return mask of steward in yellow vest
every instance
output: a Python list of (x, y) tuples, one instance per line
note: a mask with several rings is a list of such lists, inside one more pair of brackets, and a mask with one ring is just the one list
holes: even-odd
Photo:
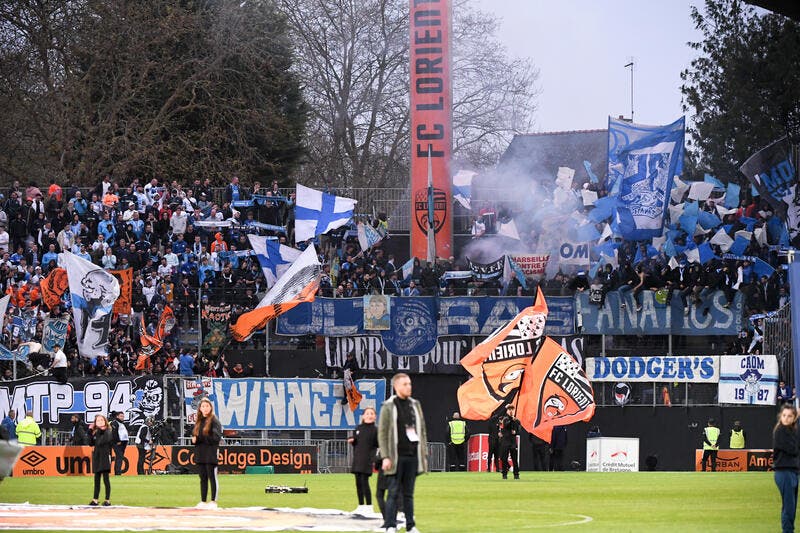
[(451, 451), (450, 470), (455, 471), (459, 470), (466, 471), (467, 467), (466, 454), (467, 456), (467, 442), (469, 435), (467, 428), (466, 422), (460, 417), (460, 413), (455, 412), (452, 418), (448, 423), (448, 441)]
[(30, 445), (36, 445), (38, 440), (41, 436), (41, 430), (32, 415), (32, 411), (27, 411), (24, 419), (18, 423), (16, 428), (18, 441), (19, 444)]
[(703, 448), (704, 452), (702, 458), (702, 471), (706, 471), (708, 459), (710, 458), (711, 462), (711, 470), (716, 472), (716, 467), (717, 455), (719, 447), (718, 443), (720, 434), (720, 429), (716, 425), (715, 421), (712, 417), (703, 431)]
[(734, 424), (734, 426), (730, 433), (729, 448), (732, 449), (741, 449), (745, 448), (745, 432), (741, 426), (741, 422), (737, 420)]

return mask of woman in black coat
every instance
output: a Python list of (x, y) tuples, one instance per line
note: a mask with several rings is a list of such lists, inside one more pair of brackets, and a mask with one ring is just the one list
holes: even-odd
[(793, 532), (797, 504), (798, 482), (798, 470), (800, 466), (798, 446), (797, 421), (797, 412), (794, 406), (785, 403), (780, 410), (778, 421), (773, 432), (773, 465), (775, 482), (781, 494), (782, 502), (781, 523), (783, 532)]
[[(217, 508), (216, 498), (217, 494), (217, 469), (218, 461), (217, 454), (222, 434), (222, 426), (214, 412), (213, 405), (208, 398), (203, 398), (198, 405), (197, 420), (192, 433), (192, 442), (195, 446), (195, 461), (198, 467), (201, 485), (201, 501), (196, 507), (201, 508), (212, 509)], [(209, 482), (211, 487), (211, 501), (207, 503)]]
[(358, 503), (358, 508), (353, 512), (360, 513), (372, 513), (372, 501), (369, 480), (373, 470), (373, 465), (378, 447), (377, 430), (375, 425), (376, 411), (371, 408), (367, 408), (363, 411), (361, 424), (356, 427), (354, 436), (348, 439), (353, 447), (353, 460), (351, 472), (355, 475)]
[(111, 489), (109, 475), (111, 468), (111, 451), (113, 440), (113, 433), (105, 416), (99, 414), (95, 416), (94, 422), (90, 424), (89, 443), (93, 448), (92, 453), (92, 470), (94, 474), (94, 487), (93, 498), (89, 505), (97, 507), (100, 490), (100, 479), (103, 478), (105, 490), (105, 499), (102, 506), (109, 506)]

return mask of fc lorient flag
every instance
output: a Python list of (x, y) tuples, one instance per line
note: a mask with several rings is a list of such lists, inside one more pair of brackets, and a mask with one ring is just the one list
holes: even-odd
[(473, 376), (457, 390), (461, 416), (474, 420), (486, 420), (506, 404), (513, 403), (517, 406), (517, 416), (525, 430), (549, 442), (553, 427), (592, 419), (595, 407), (591, 385), (579, 363), (556, 342), (544, 335), (547, 313), (545, 297), (539, 289), (534, 306), (526, 308), (507, 324), (499, 328), (461, 360), (461, 364)]
[(231, 329), (233, 338), (241, 343), (255, 332), (263, 328), (271, 320), (301, 303), (313, 301), (319, 285), (321, 266), (318, 260), (316, 250), (313, 245), (309, 245), (292, 264), (290, 268), (278, 279), (276, 283), (267, 293), (255, 309), (241, 315)]
[(111, 273), (76, 255), (69, 252), (59, 253), (59, 266), (66, 269), (72, 305), (75, 329), (79, 353), (82, 357), (89, 358), (106, 354), (112, 314), (112, 308), (120, 293), (119, 282)]
[(623, 237), (632, 240), (645, 240), (661, 235), (674, 177), (681, 174), (684, 152), (685, 119), (682, 117), (673, 123), (665, 126), (646, 126), (609, 118), (608, 141), (608, 177), (607, 188), (609, 195), (617, 198), (615, 220)]

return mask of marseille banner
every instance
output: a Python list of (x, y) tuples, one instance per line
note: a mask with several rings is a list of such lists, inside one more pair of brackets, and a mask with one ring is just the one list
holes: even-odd
[(623, 237), (632, 240), (644, 240), (661, 235), (674, 177), (681, 173), (684, 148), (685, 119), (682, 117), (670, 125), (662, 126), (644, 126), (609, 117), (608, 136), (608, 195), (617, 197), (616, 219)]
[(721, 356), (718, 399), (719, 403), (762, 405), (775, 405), (778, 379), (778, 363), (775, 355), (741, 355), (739, 356)]
[(475, 279), (482, 280), (498, 278), (503, 272), (505, 257), (504, 256), (490, 263), (484, 264), (475, 262), (471, 260), (467, 259), (468, 265)]
[(796, 162), (792, 160), (791, 146), (785, 137), (764, 148), (750, 157), (739, 169), (757, 189), (762, 198), (766, 199), (775, 210), (786, 222), (791, 239), (795, 238), (800, 230), (800, 191), (797, 190), (798, 182)]
[(363, 398), (357, 410), (353, 412), (347, 405), (343, 405), (344, 389), (342, 380), (300, 379), (216, 379), (212, 381), (212, 393), (209, 397), (214, 404), (216, 413), (224, 429), (237, 430), (283, 429), (292, 430), (307, 429), (350, 430), (358, 424), (363, 410), (368, 407), (374, 408), (380, 415), (380, 407), (386, 396), (386, 380), (358, 380), (355, 385)]
[(583, 322), (582, 334), (595, 335), (605, 334), (614, 335), (664, 335), (668, 334), (696, 336), (707, 335), (735, 335), (742, 329), (742, 315), (743, 303), (741, 293), (737, 293), (733, 302), (729, 308), (724, 307), (727, 301), (723, 292), (717, 291), (709, 297), (709, 313), (704, 317), (700, 307), (691, 306), (688, 315), (684, 315), (684, 309), (679, 298), (673, 298), (670, 307), (656, 302), (654, 291), (645, 291), (641, 292), (642, 310), (637, 312), (630, 295), (625, 295), (626, 307), (622, 309), (619, 294), (615, 291), (607, 294), (604, 307), (589, 303), (588, 294), (584, 293), (576, 295), (577, 304), (580, 308)]
[(380, 332), (384, 344), (388, 350), (397, 355), (410, 356), (420, 356), (432, 350), (436, 344), (437, 336), (437, 329), (435, 299), (431, 298), (393, 298), (392, 300), (389, 329)]
[(718, 383), (720, 378), (719, 367), (719, 356), (662, 356), (644, 357), (632, 356), (630, 357), (590, 357), (586, 359), (586, 372), (589, 379), (594, 382), (645, 382)]
[[(392, 308), (396, 306), (398, 301), (411, 302), (417, 300), (438, 301), (438, 308), (427, 306), (419, 306), (420, 313), (433, 313), (429, 316), (425, 314), (418, 319), (426, 323), (438, 315), (436, 326), (438, 336), (486, 336), (515, 316), (523, 309), (531, 305), (533, 297), (464, 297), (434, 298), (430, 297), (392, 298)], [(293, 336), (311, 334), (333, 337), (367, 335), (372, 333), (363, 329), (363, 298), (317, 298), (314, 302), (301, 304), (277, 318), (277, 334)], [(546, 333), (552, 335), (570, 335), (574, 333), (574, 301), (572, 297), (546, 297), (549, 310)]]
[(130, 433), (135, 435), (138, 427), (148, 418), (162, 419), (164, 393), (161, 377), (149, 376), (138, 377), (108, 377), (103, 379), (81, 378), (71, 378), (68, 383), (62, 384), (52, 379), (39, 377), (0, 384), (0, 418), (5, 418), (10, 408), (21, 414), (31, 409), (35, 421), (44, 429), (57, 428), (63, 430), (71, 429), (70, 416), (77, 413), (86, 424), (93, 422), (95, 414), (106, 415), (112, 411), (120, 411), (126, 414), (125, 421)]

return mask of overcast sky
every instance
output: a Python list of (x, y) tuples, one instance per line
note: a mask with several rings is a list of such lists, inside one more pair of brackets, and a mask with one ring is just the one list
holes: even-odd
[(697, 54), (685, 44), (700, 39), (700, 34), (694, 27), (690, 18), (690, 6), (703, 4), (698, 0), (473, 0), (480, 10), (497, 14), (502, 18), (500, 37), (512, 56), (529, 57), (540, 70), (539, 87), (541, 91), (534, 131), (542, 132), (606, 128), (608, 115), (630, 117), (630, 69), (624, 68), (632, 56), (635, 60), (634, 85), (634, 119), (639, 124), (668, 124), (681, 116), (680, 73)]

